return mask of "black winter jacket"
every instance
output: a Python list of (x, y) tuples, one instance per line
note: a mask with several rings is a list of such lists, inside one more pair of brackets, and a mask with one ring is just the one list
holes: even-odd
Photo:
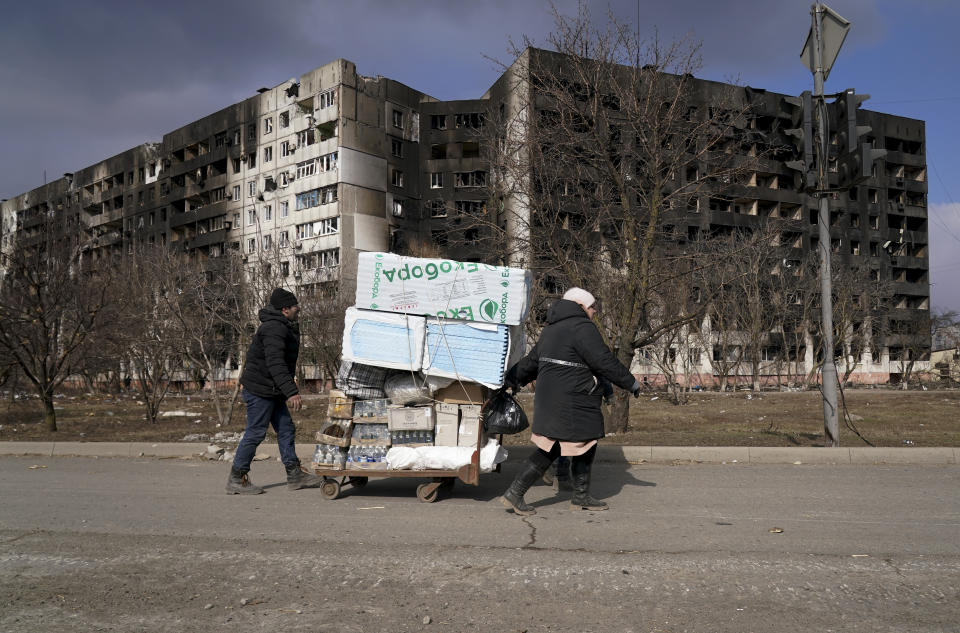
[(284, 397), (289, 398), (299, 393), (294, 378), (299, 351), (300, 337), (298, 325), (285, 317), (280, 310), (267, 307), (259, 311), (260, 324), (250, 344), (240, 382), (243, 387), (257, 396), (268, 398)]
[(548, 323), (531, 352), (510, 369), (505, 378), (505, 385), (519, 387), (536, 379), (535, 412), (532, 432), (557, 440), (580, 442), (604, 437), (603, 417), (601, 406), (604, 389), (604, 379), (624, 389), (633, 390), (638, 387), (634, 377), (606, 346), (597, 328), (580, 305), (569, 300), (558, 300), (548, 312)]

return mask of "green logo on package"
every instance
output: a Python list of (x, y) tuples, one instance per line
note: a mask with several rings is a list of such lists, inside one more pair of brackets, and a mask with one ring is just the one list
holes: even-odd
[(375, 310), (378, 309), (379, 305), (374, 303), (370, 305), (370, 308)]
[(502, 281), (501, 284), (501, 286), (506, 288), (507, 287), (509, 286), (509, 282), (507, 281)]
[(490, 299), (486, 299), (480, 304), (479, 311), (482, 318), (487, 321), (496, 321), (499, 314), (499, 307), (497, 303)]

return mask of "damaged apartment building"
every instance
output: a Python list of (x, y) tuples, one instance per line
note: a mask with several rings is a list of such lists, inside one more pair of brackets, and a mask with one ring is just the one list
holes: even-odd
[[(484, 212), (488, 202), (491, 175), (478, 132), (494, 108), (502, 115), (520, 102), (511, 92), (517, 84), (503, 78), (518, 71), (516, 64), (479, 99), (443, 102), (389, 78), (360, 76), (352, 62), (340, 59), (284, 82), (164, 135), (160, 142), (148, 142), (0, 203), (3, 249), (38, 239), (51, 218), (95, 258), (118, 254), (133, 243), (164, 245), (189, 251), (199, 263), (235, 249), (252, 261), (282, 253), (279, 263), (290, 287), (302, 290), (333, 282), (352, 293), (358, 252), (369, 251), (432, 254), (477, 261), (485, 259), (477, 226), (459, 219)], [(908, 320), (929, 311), (925, 141), (924, 122), (863, 110), (876, 144), (889, 152), (873, 178), (831, 201), (831, 229), (839, 259), (861, 258), (896, 288), (895, 318)], [(736, 199), (704, 197), (677, 230), (680, 236), (717, 226), (749, 226), (768, 216), (794, 219), (796, 256), (816, 247), (816, 200), (797, 192), (785, 158), (758, 171)], [(757, 131), (782, 129), (792, 113), (784, 109), (784, 96), (757, 90), (749, 93), (757, 108)], [(880, 358), (865, 359), (864, 379), (882, 381), (902, 351), (891, 345)], [(702, 81), (701, 93), (708, 106), (713, 82)]]

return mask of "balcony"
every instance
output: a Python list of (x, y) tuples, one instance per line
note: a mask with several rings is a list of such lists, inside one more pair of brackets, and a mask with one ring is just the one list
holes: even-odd
[(164, 172), (164, 177), (174, 177), (185, 174), (191, 171), (226, 158), (227, 156), (227, 147), (220, 147), (212, 150), (205, 154), (177, 163), (171, 165), (169, 169)]
[(214, 217), (227, 214), (227, 201), (223, 200), (188, 212), (174, 214), (170, 219), (170, 228), (172, 229)]
[(191, 238), (186, 241), (186, 248), (190, 250), (208, 246), (212, 244), (218, 244), (226, 241), (229, 233), (229, 229), (226, 228), (204, 233)]

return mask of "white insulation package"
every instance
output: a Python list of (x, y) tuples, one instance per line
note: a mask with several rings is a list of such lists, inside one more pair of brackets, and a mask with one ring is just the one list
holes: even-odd
[(395, 369), (419, 371), (422, 364), (425, 345), (426, 319), (420, 316), (362, 310), (353, 307), (346, 309), (342, 346), (342, 355), (343, 359), (363, 364)]
[(435, 316), (453, 319), (511, 325), (517, 325), (524, 321), (528, 313), (532, 278), (531, 272), (522, 269), (442, 259), (430, 259), (407, 257), (389, 253), (365, 252), (359, 254), (355, 305), (359, 308), (382, 311)]

